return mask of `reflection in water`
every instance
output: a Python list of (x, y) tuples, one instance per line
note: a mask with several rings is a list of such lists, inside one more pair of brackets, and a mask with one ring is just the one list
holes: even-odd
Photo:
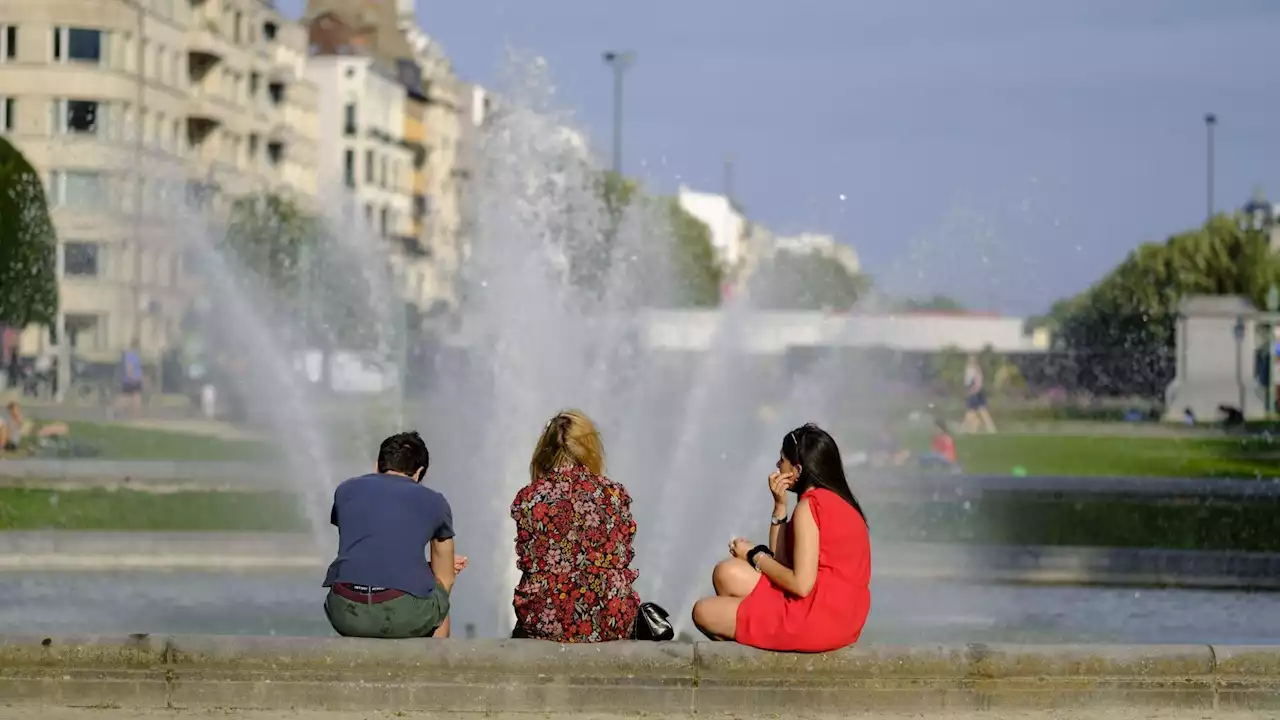
[[(877, 580), (873, 585), (873, 610), (863, 641), (884, 643), (949, 642), (1058, 642), (1280, 644), (1280, 594), (1168, 590), (1011, 586), (983, 586), (902, 580)], [(313, 573), (262, 573), (125, 572), (119, 573), (25, 573), (0, 583), (0, 634), (123, 634), (132, 632), (282, 635), (333, 635), (321, 610), (323, 593)], [(474, 603), (454, 607), (455, 625), (459, 627), (489, 619)], [(687, 614), (688, 608), (671, 608), (674, 613)], [(984, 608), (979, 615), (965, 608)]]

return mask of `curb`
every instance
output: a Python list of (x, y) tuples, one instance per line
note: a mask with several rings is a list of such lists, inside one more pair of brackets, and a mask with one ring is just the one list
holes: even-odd
[(132, 635), (128, 637), (0, 637), (0, 695), (9, 701), (50, 706), (106, 706), (127, 708), (378, 710), (429, 709), (436, 712), (649, 713), (799, 713), (913, 710), (1069, 709), (1122, 707), (1241, 710), (1280, 710), (1280, 647), (1060, 645), (861, 646), (822, 655), (767, 653), (728, 643), (619, 643), (572, 645), (513, 640), (392, 641), (302, 638)]

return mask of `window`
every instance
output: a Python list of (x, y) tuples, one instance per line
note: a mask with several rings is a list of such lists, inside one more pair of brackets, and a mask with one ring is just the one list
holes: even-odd
[(67, 313), (64, 321), (68, 339), (72, 348), (84, 351), (91, 351), (104, 349), (106, 336), (106, 318), (91, 314), (75, 314)]
[(366, 174), (366, 183), (373, 184), (376, 178), (375, 169), (375, 156), (373, 151), (369, 150), (365, 154)]
[(387, 188), (388, 186), (388, 164), (386, 155), (379, 158), (379, 183), (380, 187)]
[(252, 101), (257, 99), (261, 83), (261, 76), (256, 72), (251, 72), (249, 76), (249, 82), (248, 89), (249, 97)]
[(10, 25), (0, 26), (0, 62), (16, 60), (17, 56), (18, 27)]
[(55, 60), (64, 62), (69, 61), (95, 63), (102, 63), (104, 56), (103, 48), (104, 42), (104, 32), (95, 29), (55, 27), (53, 38), (53, 55)]
[(54, 100), (52, 121), (55, 134), (72, 134), (95, 135), (99, 132), (99, 122), (100, 102), (90, 100), (76, 100), (63, 98)]
[(97, 243), (73, 241), (68, 241), (63, 244), (63, 276), (68, 277), (97, 277), (100, 272), (100, 247)]
[(383, 237), (388, 237), (389, 221), (389, 211), (387, 207), (382, 207), (379, 212), (379, 234)]
[(354, 188), (356, 184), (355, 153), (351, 148), (344, 151), (344, 180), (347, 187)]
[(14, 130), (16, 117), (16, 103), (14, 98), (6, 97), (0, 104), (0, 133), (9, 133)]
[(346, 103), (344, 110), (344, 134), (351, 137), (357, 133), (357, 107), (355, 103)]
[(103, 173), (91, 171), (66, 170), (53, 172), (51, 192), (56, 205), (70, 209), (84, 211), (100, 211), (106, 209), (108, 204), (107, 179)]

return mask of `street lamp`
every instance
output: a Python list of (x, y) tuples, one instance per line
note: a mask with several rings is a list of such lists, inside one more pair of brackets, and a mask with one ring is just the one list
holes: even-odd
[(1207, 192), (1207, 214), (1206, 221), (1211, 220), (1214, 214), (1215, 156), (1215, 129), (1217, 122), (1217, 116), (1213, 113), (1207, 113), (1204, 118), (1207, 134), (1207, 174), (1206, 178)]
[(620, 175), (622, 171), (622, 138), (623, 116), (623, 94), (624, 76), (627, 70), (635, 63), (636, 57), (635, 52), (625, 51), (621, 52), (607, 51), (602, 56), (605, 63), (613, 70), (613, 131), (612, 168), (614, 172)]
[(1246, 404), (1247, 396), (1244, 376), (1243, 359), (1244, 342), (1246, 333), (1246, 325), (1243, 317), (1238, 317), (1232, 330), (1236, 344), (1236, 377), (1238, 389), (1239, 401), (1238, 408), (1242, 414), (1246, 413)]

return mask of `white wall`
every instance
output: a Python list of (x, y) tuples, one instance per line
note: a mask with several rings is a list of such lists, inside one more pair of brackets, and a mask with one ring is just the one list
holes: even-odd
[(687, 212), (707, 225), (710, 231), (711, 241), (721, 262), (731, 268), (737, 266), (744, 256), (743, 244), (747, 223), (745, 217), (734, 209), (728, 198), (717, 194), (696, 192), (681, 185), (678, 195), (679, 204)]

